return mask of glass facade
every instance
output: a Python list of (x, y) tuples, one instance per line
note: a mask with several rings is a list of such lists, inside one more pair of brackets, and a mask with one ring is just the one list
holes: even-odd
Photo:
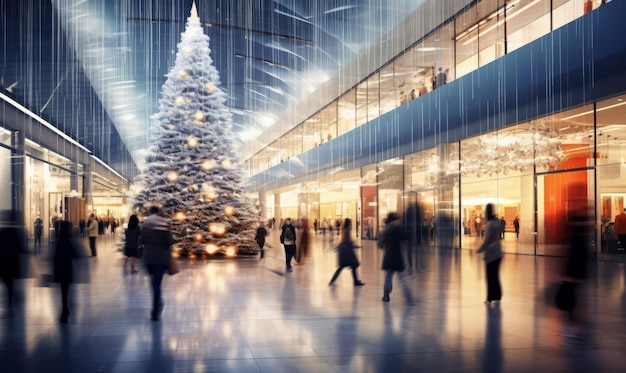
[[(249, 159), (246, 167), (251, 175), (261, 172), (289, 158), (310, 150), (311, 138), (307, 130), (316, 130), (311, 124), (320, 120), (319, 141), (313, 141), (313, 145), (320, 144), (350, 131), (451, 81), (469, 73), (535, 40), (583, 15), (585, 4), (584, 0), (560, 1), (538, 0), (483, 0), (455, 15), (377, 71), (349, 90), (308, 119)], [(284, 149), (279, 157), (268, 156), (269, 149)], [(599, 7), (599, 3), (594, 3), (593, 8)]]
[[(624, 208), (623, 149), (626, 133), (623, 105), (626, 90), (617, 84), (600, 94), (586, 88), (607, 85), (612, 76), (594, 66), (612, 55), (603, 44), (593, 44), (601, 26), (602, 1), (572, 0), (483, 0), (462, 2), (468, 6), (457, 9), (437, 1), (437, 13), (421, 15), (422, 24), (401, 24), (370, 49), (358, 53), (371, 57), (353, 63), (378, 61), (365, 72), (358, 69), (340, 71), (335, 78), (337, 89), (332, 96), (314, 97), (315, 107), (284, 119), (298, 121), (269, 129), (273, 140), (246, 160), (245, 168), (252, 180), (249, 189), (258, 193), (263, 218), (317, 220), (322, 224), (353, 216), (360, 237), (375, 240), (389, 212), (409, 212), (424, 245), (475, 248), (480, 241), (485, 203), (495, 202), (503, 225), (506, 252), (549, 255), (563, 242), (564, 227), (571, 198), (584, 198), (594, 203), (597, 225), (596, 253), (604, 254), (624, 253), (624, 249), (611, 228), (616, 214)], [(27, 140), (24, 149), (24, 217), (28, 223), (39, 217), (48, 222), (64, 212), (65, 199), (75, 191), (88, 201), (88, 210), (105, 217), (123, 219), (129, 214), (125, 205), (126, 180), (95, 172), (93, 161), (77, 161), (59, 140), (42, 145)], [(11, 189), (12, 162), (17, 152), (9, 119), (3, 118), (0, 146), (0, 171), (5, 189)], [(72, 133), (73, 138), (87, 139), (111, 153), (116, 153), (109, 126), (93, 125), (89, 134)], [(556, 56), (546, 35), (559, 39), (562, 55)], [(567, 70), (582, 55), (591, 62), (577, 69)], [(575, 32), (559, 32), (583, 18)], [(515, 72), (528, 70), (527, 80), (516, 80)], [(421, 36), (404, 41), (406, 28)], [(5, 195), (0, 201), (3, 208), (11, 207), (11, 199)], [(567, 50), (567, 38), (576, 38), (577, 46)], [(599, 57), (590, 56), (575, 49), (593, 50)], [(403, 46), (401, 52), (391, 47), (392, 42)], [(84, 121), (90, 115), (82, 114), (75, 122)], [(110, 121), (103, 113), (98, 115), (102, 122)], [(271, 174), (276, 179), (258, 181)], [(574, 85), (577, 78), (585, 88)], [(610, 8), (602, 16), (610, 17)]]
[[(42, 221), (42, 241), (46, 242), (55, 238), (55, 223), (61, 220), (69, 220), (78, 232), (80, 219), (86, 220), (88, 213), (93, 212), (103, 219), (115, 219), (121, 222), (128, 216), (128, 211), (125, 207), (127, 184), (126, 180), (101, 161), (89, 155), (84, 148), (40, 119), (29, 122), (26, 118), (37, 118), (27, 109), (6, 98), (3, 108), (5, 116), (0, 130), (2, 142), (0, 149), (0, 172), (3, 176), (3, 196), (0, 200), (0, 210), (18, 210), (29, 238), (34, 238), (37, 221)], [(13, 130), (24, 125), (23, 121), (29, 123), (24, 130)], [(38, 139), (39, 143), (29, 138)]]
[[(473, 71), (493, 71), (505, 75), (504, 69), (491, 64), (513, 52), (528, 53), (521, 48), (583, 16), (601, 4), (581, 1), (480, 1), (452, 16), (412, 46), (332, 102), (339, 106), (337, 136), (350, 134), (341, 146), (321, 149), (314, 154), (331, 159), (327, 163), (349, 170), (341, 173), (323, 173), (324, 182), (305, 170), (294, 170), (308, 175), (308, 185), (315, 185), (320, 198), (330, 191), (328, 184), (342, 184), (344, 172), (353, 171), (361, 175), (355, 187), (332, 192), (337, 201), (357, 200), (357, 221), (361, 222), (359, 234), (366, 239), (375, 239), (388, 213), (396, 212), (419, 219), (419, 223), (413, 222), (426, 245), (473, 249), (479, 245), (484, 227), (484, 207), (486, 203), (495, 203), (503, 225), (504, 248), (506, 252), (534, 255), (553, 255), (565, 241), (567, 217), (574, 200), (590, 201), (596, 207), (597, 239), (590, 251), (598, 255), (624, 253), (624, 249), (612, 231), (612, 221), (624, 207), (626, 181), (622, 179), (623, 157), (621, 153), (626, 134), (626, 114), (620, 111), (625, 95), (617, 89), (604, 98), (586, 101), (584, 105), (555, 105), (547, 91), (545, 112), (520, 116), (499, 108), (506, 102), (496, 102), (483, 108), (487, 113), (478, 124), (460, 117), (462, 127), (445, 130), (428, 128), (454, 122), (443, 96), (430, 93), (459, 78), (459, 92), (447, 93), (461, 95), (464, 83), (477, 86), (475, 94), (481, 95)], [(341, 154), (328, 155), (327, 149), (340, 149), (347, 144), (352, 148), (346, 152), (373, 154), (354, 162), (344, 162)], [(343, 209), (327, 207), (317, 215), (299, 216), (310, 219), (341, 218)], [(254, 161), (264, 150), (248, 159), (247, 169), (255, 181), (267, 170)], [(274, 211), (281, 205), (274, 193), (259, 182), (255, 187), (263, 190), (262, 199), (276, 204)], [(281, 191), (280, 201), (288, 194), (299, 194), (302, 183), (286, 182)], [(415, 109), (435, 105), (438, 118), (427, 117), (434, 112)], [(398, 140), (408, 132), (417, 140), (409, 143)], [(326, 108), (311, 117), (323, 121)], [(476, 108), (460, 109), (462, 117)], [(503, 87), (502, 98), (512, 89)], [(515, 111), (528, 110), (519, 104)], [(421, 106), (409, 104), (414, 100), (419, 101)], [(304, 161), (309, 154), (297, 155)], [(413, 213), (416, 204), (420, 215)], [(420, 121), (421, 126), (410, 125)]]

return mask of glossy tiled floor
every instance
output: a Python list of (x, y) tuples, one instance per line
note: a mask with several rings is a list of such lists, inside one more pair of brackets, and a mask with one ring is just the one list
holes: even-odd
[[(294, 266), (293, 273), (284, 273), (282, 249), (275, 243), (262, 263), (256, 259), (181, 261), (182, 272), (164, 280), (165, 307), (161, 322), (149, 321), (150, 289), (145, 270), (133, 275), (123, 271), (121, 254), (115, 250), (110, 237), (99, 237), (99, 258), (89, 260), (91, 282), (72, 286), (73, 305), (69, 324), (59, 324), (59, 290), (54, 287), (38, 287), (35, 280), (23, 280), (13, 317), (0, 319), (0, 372), (436, 372), (623, 372), (626, 367), (626, 281), (624, 264), (592, 261), (592, 273), (581, 296), (587, 325), (577, 339), (564, 336), (561, 312), (545, 305), (545, 286), (557, 280), (563, 264), (556, 258), (506, 255), (502, 266), (503, 302), (498, 306), (486, 306), (482, 258), (468, 251), (454, 252), (429, 248), (420, 253), (415, 271), (408, 280), (417, 302), (407, 307), (397, 282), (390, 303), (381, 303), (383, 274), (379, 269), (382, 253), (372, 241), (363, 241), (359, 254), (363, 265), (358, 269), (366, 286), (354, 289), (349, 271), (343, 273), (333, 288), (327, 284), (335, 268), (335, 254), (329, 251), (328, 236), (317, 235), (306, 264)], [(273, 231), (269, 242), (276, 242), (277, 231)]]

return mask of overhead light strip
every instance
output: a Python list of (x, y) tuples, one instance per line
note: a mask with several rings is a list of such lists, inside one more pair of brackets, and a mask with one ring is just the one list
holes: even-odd
[[(127, 182), (127, 179), (121, 175), (107, 164), (101, 160), (97, 157), (92, 154), (91, 157), (99, 163), (106, 168), (111, 172), (123, 180)], [(96, 174), (98, 173), (93, 172)]]
[(23, 113), (27, 115), (41, 124), (52, 131), (56, 134), (87, 153), (91, 154), (91, 151), (49, 123), (16, 101), (11, 98), (0, 92), (0, 97), (6, 102), (10, 104), (17, 109)]
[[(571, 119), (594, 113), (593, 112), (593, 108), (592, 110), (587, 111), (562, 118), (559, 119), (563, 121)], [(626, 105), (626, 101), (624, 101), (619, 103), (607, 106), (602, 108), (596, 109), (596, 112), (599, 112), (617, 107), (624, 105)]]

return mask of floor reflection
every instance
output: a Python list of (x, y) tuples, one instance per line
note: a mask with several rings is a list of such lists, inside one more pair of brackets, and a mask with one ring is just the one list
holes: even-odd
[(416, 301), (410, 307), (401, 302), (381, 303), (384, 274), (380, 269), (382, 254), (373, 241), (358, 241), (359, 274), (366, 286), (355, 288), (350, 274), (339, 277), (332, 288), (327, 285), (338, 263), (327, 234), (311, 235), (312, 244), (305, 264), (293, 266), (293, 272), (285, 274), (284, 253), (275, 229), (268, 238), (270, 246), (263, 261), (257, 258), (181, 262), (181, 273), (165, 279), (163, 286), (165, 307), (161, 322), (150, 322), (150, 285), (143, 266), (138, 274), (124, 272), (122, 254), (116, 251), (113, 237), (99, 241), (99, 256), (90, 263), (90, 282), (73, 285), (73, 310), (68, 324), (58, 324), (59, 290), (53, 287), (40, 287), (35, 279), (20, 280), (13, 314), (0, 319), (0, 372), (203, 372), (207, 371), (238, 372), (503, 372), (518, 371), (605, 372), (622, 371), (624, 363), (623, 345), (626, 341), (624, 264), (594, 261), (591, 277), (585, 285), (587, 332), (582, 340), (563, 336), (562, 316), (545, 297), (546, 288), (558, 279), (562, 262), (557, 258), (507, 255), (500, 270), (504, 296), (501, 305), (483, 305), (486, 290), (482, 257), (463, 251), (438, 250), (432, 247), (413, 248), (413, 271), (408, 279)]

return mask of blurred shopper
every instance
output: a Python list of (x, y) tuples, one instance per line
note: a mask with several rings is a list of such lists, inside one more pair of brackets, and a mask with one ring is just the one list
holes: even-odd
[(280, 242), (284, 245), (286, 265), (286, 272), (292, 272), (291, 260), (295, 257), (296, 253), (296, 235), (295, 228), (292, 226), (290, 218), (287, 218), (284, 223), (280, 237)]
[(269, 234), (269, 233), (266, 229), (263, 222), (260, 222), (255, 236), (255, 240), (257, 243), (259, 247), (260, 252), (260, 256), (259, 260), (263, 260), (265, 253), (264, 247), (266, 238)]
[(99, 228), (99, 224), (96, 218), (95, 214), (91, 213), (89, 217), (87, 225), (88, 236), (89, 238), (89, 243), (92, 257), (97, 257), (96, 240), (97, 235), (98, 237)]
[(297, 247), (296, 254), (296, 262), (299, 264), (304, 264), (305, 260), (308, 255), (308, 250), (310, 238), (308, 227), (308, 219), (303, 219), (302, 221), (300, 237)]
[(18, 214), (14, 211), (8, 210), (0, 212), (0, 242), (2, 246), (0, 248), (0, 276), (6, 287), (7, 291), (6, 299), (7, 308), (5, 312), (7, 316), (11, 316), (14, 297), (14, 281), (21, 276), (20, 270), (21, 266), (21, 254), (25, 252), (26, 248), (23, 239), (23, 233), (21, 229), (17, 218)]
[(624, 210), (619, 214), (615, 217), (614, 228), (613, 226), (614, 233), (618, 235), (618, 238), (621, 243), (623, 248), (626, 249), (626, 208), (624, 208)]
[(487, 291), (487, 297), (485, 303), (500, 302), (502, 296), (502, 292), (500, 283), (499, 274), (500, 266), (503, 255), (500, 237), (502, 228), (501, 223), (498, 219), (496, 214), (494, 205), (490, 203), (486, 205), (485, 212), (486, 224), (483, 242), (477, 251), (479, 253), (485, 253), (484, 258), (486, 265)]
[(421, 209), (417, 203), (411, 203), (407, 208), (403, 216), (403, 230), (408, 241), (408, 244), (406, 252), (408, 268), (409, 273), (411, 273), (414, 267), (413, 254), (414, 250), (420, 250), (422, 241), (421, 216)]
[(332, 218), (327, 218), (326, 223), (327, 221), (327, 226), (330, 236), (331, 236), (330, 238), (331, 242), (333, 238), (333, 223), (331, 219)]
[(584, 331), (585, 323), (584, 319), (585, 309), (584, 296), (582, 296), (584, 282), (587, 276), (587, 265), (588, 251), (594, 238), (594, 230), (593, 213), (588, 208), (586, 199), (579, 201), (570, 201), (569, 206), (571, 206), (570, 213), (568, 217), (569, 239), (565, 277), (557, 294), (557, 306), (567, 312), (567, 318), (564, 328), (564, 333), (566, 337), (581, 338)]
[(130, 258), (130, 270), (132, 274), (138, 272), (135, 267), (136, 258), (140, 257), (140, 249), (139, 245), (140, 233), (139, 220), (137, 215), (133, 214), (129, 219), (128, 226), (125, 232), (125, 237), (124, 254), (126, 258), (124, 262), (124, 271), (126, 270), (126, 266), (129, 258)]
[(408, 305), (413, 302), (411, 291), (408, 284), (407, 279), (404, 273), (405, 265), (400, 242), (404, 239), (404, 235), (399, 215), (396, 213), (389, 213), (386, 222), (386, 226), (380, 234), (378, 242), (378, 246), (384, 249), (384, 255), (382, 263), (382, 268), (385, 272), (383, 302), (389, 302), (392, 289), (393, 278), (394, 274), (398, 273), (400, 278), (400, 282), (403, 288), (406, 301)]
[(43, 220), (39, 216), (35, 219), (34, 224), (34, 251), (35, 255), (37, 255), (41, 254), (41, 246), (42, 242), (41, 241), (43, 233)]
[(59, 237), (55, 245), (53, 260), (53, 281), (59, 283), (61, 292), (62, 306), (62, 311), (59, 322), (66, 323), (70, 314), (69, 305), (69, 287), (71, 283), (75, 282), (75, 276), (73, 263), (75, 258), (80, 257), (80, 249), (76, 244), (72, 237), (70, 221), (60, 221)]
[(352, 274), (354, 286), (361, 286), (366, 285), (358, 279), (357, 269), (360, 264), (354, 252), (357, 246), (351, 238), (351, 233), (352, 223), (351, 219), (347, 218), (344, 221), (341, 242), (337, 248), (338, 258), (338, 268), (335, 272), (328, 285), (332, 286), (344, 268), (349, 266), (352, 270)]
[(140, 237), (140, 244), (143, 245), (143, 259), (146, 264), (149, 273), (151, 277), (151, 284), (153, 292), (153, 301), (151, 315), (151, 320), (158, 321), (162, 312), (164, 304), (161, 295), (161, 286), (164, 275), (168, 269), (171, 258), (170, 248), (173, 242), (169, 225), (169, 221), (165, 218), (159, 215), (160, 209), (156, 205), (149, 208), (149, 215), (144, 221)]

